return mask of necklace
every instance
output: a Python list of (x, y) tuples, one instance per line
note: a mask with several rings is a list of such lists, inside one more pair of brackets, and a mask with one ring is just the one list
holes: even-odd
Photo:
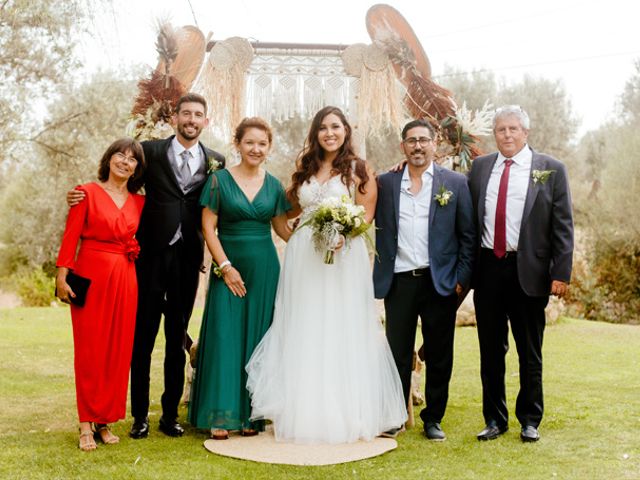
[(129, 194), (128, 193), (126, 186), (124, 190), (114, 187), (107, 183), (102, 183), (102, 188), (106, 191), (116, 196), (123, 197)]
[(236, 181), (239, 184), (246, 187), (252, 186), (256, 184), (261, 182), (261, 181), (264, 176), (264, 172), (259, 170), (258, 172), (252, 175), (246, 175), (242, 173), (238, 168), (234, 173), (233, 177)]

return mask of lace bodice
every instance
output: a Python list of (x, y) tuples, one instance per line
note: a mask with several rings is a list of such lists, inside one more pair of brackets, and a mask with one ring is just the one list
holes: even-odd
[(341, 175), (333, 176), (324, 183), (319, 183), (313, 175), (309, 181), (305, 182), (299, 189), (299, 202), (303, 212), (303, 216), (316, 208), (319, 203), (326, 198), (333, 197), (340, 197), (343, 195), (353, 195), (341, 180)]

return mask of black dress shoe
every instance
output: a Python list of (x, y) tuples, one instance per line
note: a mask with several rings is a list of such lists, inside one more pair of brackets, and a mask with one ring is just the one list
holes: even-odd
[(520, 437), (523, 442), (534, 442), (538, 441), (540, 437), (537, 428), (533, 426), (530, 425), (522, 427)]
[(161, 416), (159, 423), (159, 429), (165, 434), (172, 437), (178, 437), (182, 436), (184, 432), (184, 428), (175, 420), (168, 420)]
[(481, 432), (477, 434), (477, 439), (481, 441), (492, 440), (497, 438), (501, 435), (508, 431), (508, 425), (499, 426), (494, 422), (489, 422)]
[(396, 438), (400, 433), (405, 431), (405, 427), (403, 424), (402, 426), (395, 428), (393, 428), (384, 432), (383, 432), (379, 435), (380, 437), (389, 438)]
[(129, 436), (134, 439), (139, 439), (146, 438), (149, 433), (149, 427), (148, 416), (143, 418), (134, 418), (134, 421), (130, 431)]
[(441, 428), (440, 424), (435, 422), (427, 422), (424, 426), (425, 435), (429, 440), (438, 441), (444, 441), (447, 437)]

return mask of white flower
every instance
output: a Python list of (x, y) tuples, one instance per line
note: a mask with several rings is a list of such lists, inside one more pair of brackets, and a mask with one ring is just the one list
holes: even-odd
[(365, 211), (364, 207), (355, 204), (347, 195), (340, 197), (330, 197), (323, 199), (305, 222), (297, 228), (309, 226), (313, 229), (312, 237), (316, 250), (320, 253), (324, 252), (324, 263), (329, 264), (334, 263), (335, 250), (340, 238), (344, 237), (346, 243), (351, 238), (364, 234), (369, 226), (364, 217)]
[(532, 179), (534, 184), (538, 183), (545, 184), (547, 180), (548, 180), (550, 176), (556, 170), (538, 170), (534, 169), (533, 171), (532, 169)]
[(445, 188), (444, 184), (442, 184), (437, 194), (434, 195), (434, 198), (437, 203), (442, 207), (446, 206), (451, 198), (453, 197), (453, 192)]
[(220, 168), (221, 164), (221, 163), (217, 161), (214, 157), (208, 157), (207, 160), (207, 174), (208, 174), (212, 173)]
[(492, 131), (492, 123), (494, 114), (492, 106), (487, 99), (481, 109), (475, 111), (468, 109), (464, 101), (462, 107), (456, 108), (455, 117), (459, 125), (465, 133), (475, 136), (483, 136), (490, 135)]

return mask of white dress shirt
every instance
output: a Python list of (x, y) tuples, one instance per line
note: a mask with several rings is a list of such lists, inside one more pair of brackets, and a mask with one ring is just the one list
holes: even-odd
[(415, 195), (410, 191), (411, 183), (408, 166), (404, 171), (401, 183), (399, 209), (398, 246), (394, 269), (395, 273), (404, 272), (416, 269), (425, 268), (429, 266), (428, 236), (429, 232), (429, 216), (432, 197), (433, 175), (434, 168), (432, 162), (422, 175), (422, 189)]
[[(506, 206), (506, 251), (517, 251), (520, 229), (528, 187), (530, 182), (532, 155), (530, 148), (526, 145), (512, 158), (514, 163), (510, 167)], [(487, 187), (485, 202), (482, 237), (482, 247), (492, 249), (494, 245), (495, 221), (498, 193), (501, 176), (505, 166), (506, 157), (498, 152), (498, 157), (493, 167)]]

